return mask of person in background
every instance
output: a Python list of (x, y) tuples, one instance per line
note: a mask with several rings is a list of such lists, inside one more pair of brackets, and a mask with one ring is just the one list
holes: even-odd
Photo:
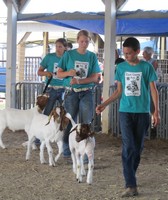
[[(144, 48), (143, 51), (143, 56), (144, 60), (150, 63), (154, 68), (158, 77), (158, 80), (160, 80), (162, 76), (161, 68), (160, 70), (158, 67), (158, 63), (156, 59), (152, 58), (154, 52), (152, 47), (148, 47), (148, 46)], [(152, 116), (154, 112), (154, 107), (153, 102), (151, 97), (151, 103), (150, 108)], [(152, 126), (154, 130), (155, 129), (152, 124), (151, 122), (151, 128)]]
[(68, 42), (67, 45), (67, 51), (71, 50), (73, 47), (72, 43), (70, 42)]
[(44, 114), (47, 115), (49, 115), (53, 108), (56, 102), (59, 104), (62, 104), (62, 98), (64, 90), (63, 81), (64, 80), (57, 77), (58, 64), (61, 58), (66, 50), (67, 46), (67, 43), (65, 39), (64, 38), (60, 38), (56, 40), (55, 44), (56, 50), (54, 53), (50, 53), (46, 55), (43, 59), (40, 64), (40, 68), (38, 70), (38, 75), (41, 76), (46, 76), (46, 81), (47, 83), (48, 79), (52, 77), (52, 79), (47, 89), (46, 93), (50, 94), (49, 95), (49, 98), (46, 106), (44, 110)]
[(143, 56), (144, 60), (148, 62), (153, 65), (153, 66), (155, 70), (156, 71), (157, 71), (158, 65), (157, 60), (153, 58), (152, 57), (152, 56), (154, 52), (152, 47), (145, 47), (143, 50)]
[(117, 87), (113, 94), (105, 101), (101, 104), (96, 107), (96, 113), (99, 114), (106, 108), (106, 106), (113, 102), (118, 98), (120, 98), (119, 114), (120, 120), (120, 127), (122, 139), (122, 155), (123, 173), (125, 181), (125, 190), (122, 195), (122, 198), (129, 197), (137, 196), (138, 194), (136, 175), (137, 170), (140, 163), (141, 155), (143, 149), (144, 143), (144, 139), (149, 127), (150, 119), (150, 90), (153, 99), (155, 110), (153, 115), (154, 119), (154, 126), (158, 125), (160, 121), (159, 104), (158, 92), (156, 88), (155, 81), (157, 80), (157, 76), (154, 69), (151, 64), (138, 58), (138, 54), (140, 53), (140, 44), (138, 40), (133, 37), (129, 37), (124, 41), (123, 46), (123, 51), (126, 61), (118, 64), (116, 71), (115, 78), (117, 81)]
[(152, 47), (145, 47), (143, 50), (143, 56), (144, 60), (148, 62), (153, 65), (154, 68), (157, 74), (158, 78), (158, 80), (161, 80), (162, 76), (162, 70), (158, 67), (158, 63), (156, 59), (152, 57), (154, 52)]
[[(61, 59), (58, 65), (59, 69), (58, 70), (58, 77), (64, 79), (65, 92), (65, 96), (64, 105), (67, 112), (71, 114), (72, 118), (77, 122), (77, 118), (79, 117), (79, 123), (92, 123), (94, 102), (93, 101), (93, 88), (98, 81), (98, 74), (101, 71), (99, 67), (98, 60), (95, 53), (88, 50), (87, 49), (91, 39), (89, 35), (89, 32), (85, 30), (78, 31), (77, 38), (78, 48), (76, 49), (70, 50), (65, 53)], [(71, 127), (70, 123), (64, 133), (64, 143), (63, 145), (64, 149), (63, 153), (65, 157), (70, 157), (69, 142), (69, 134)]]
[[(66, 50), (67, 46), (67, 42), (64, 38), (60, 38), (56, 40), (55, 45), (56, 49), (54, 53), (48, 53), (43, 59), (40, 64), (40, 66), (37, 73), (38, 73), (39, 76), (45, 76), (46, 78), (45, 82), (47, 83), (48, 79), (51, 78), (52, 78), (50, 83), (46, 91), (47, 94), (48, 92), (49, 98), (47, 104), (44, 109), (44, 112), (42, 112), (46, 115), (49, 115), (51, 112), (53, 108), (56, 103), (61, 104), (62, 104), (62, 99), (64, 91), (63, 83), (63, 79), (61, 79), (57, 77), (58, 63), (61, 58)], [(40, 144), (40, 141), (37, 137), (35, 140), (35, 144), (38, 145)]]

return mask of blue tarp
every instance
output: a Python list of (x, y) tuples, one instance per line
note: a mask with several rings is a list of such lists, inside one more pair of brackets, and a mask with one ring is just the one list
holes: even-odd
[(167, 36), (168, 34), (168, 17), (167, 19), (163, 18), (159, 19), (121, 19), (117, 20), (117, 35), (126, 35), (143, 36)]
[[(116, 16), (116, 36), (129, 36), (131, 35), (136, 36), (168, 36), (168, 11), (146, 11), (138, 10), (131, 12), (118, 12)], [(82, 29), (86, 29), (91, 32), (104, 35), (104, 13), (85, 13), (77, 12), (71, 13), (61, 12), (63, 13), (34, 15), (28, 14), (18, 14), (18, 20), (22, 21), (29, 20), (52, 24), (79, 30)]]

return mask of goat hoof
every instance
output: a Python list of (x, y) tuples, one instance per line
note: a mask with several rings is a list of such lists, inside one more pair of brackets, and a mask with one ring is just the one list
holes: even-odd
[(55, 163), (51, 164), (49, 164), (49, 166), (54, 167), (55, 167)]
[(7, 147), (3, 145), (4, 146), (0, 146), (2, 149), (7, 149)]
[(47, 163), (45, 159), (43, 158), (41, 159), (40, 160), (41, 164), (46, 164)]
[(82, 181), (80, 179), (76, 179), (78, 183), (81, 183)]

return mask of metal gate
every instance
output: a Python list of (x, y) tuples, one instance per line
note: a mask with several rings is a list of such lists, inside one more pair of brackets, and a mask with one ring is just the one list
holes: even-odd
[[(16, 101), (15, 107), (19, 109), (28, 109), (33, 107), (36, 103), (36, 99), (39, 94), (42, 94), (43, 89), (45, 84), (42, 82), (20, 82), (16, 84), (15, 88), (16, 98), (15, 103)], [(167, 139), (168, 139), (168, 84), (164, 83), (158, 83), (157, 86), (159, 94), (159, 103), (161, 118), (161, 122), (159, 126), (157, 127), (155, 136), (158, 138)], [(116, 136), (120, 136), (119, 117), (119, 100), (116, 100), (116, 101), (110, 104), (109, 107), (109, 128), (110, 132)], [(102, 85), (97, 85), (94, 90), (94, 108), (93, 108), (95, 111), (96, 106), (101, 103), (102, 99)], [(98, 132), (102, 130), (101, 121), (101, 115), (97, 115), (94, 111), (94, 119), (92, 124), (93, 126), (94, 131)], [(109, 92), (109, 96), (110, 95), (114, 92), (115, 88), (114, 84), (113, 86), (110, 86)], [(149, 129), (148, 133), (147, 138), (151, 139), (151, 129)]]

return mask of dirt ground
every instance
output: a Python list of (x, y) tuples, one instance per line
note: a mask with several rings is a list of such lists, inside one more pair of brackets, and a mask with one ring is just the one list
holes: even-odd
[[(87, 185), (85, 176), (82, 183), (77, 182), (73, 173), (71, 164), (69, 163), (62, 157), (58, 161), (55, 167), (51, 167), (47, 164), (44, 165), (40, 164), (39, 155), (39, 150), (33, 150), (30, 161), (25, 161), (26, 148), (21, 145), (21, 143), (27, 140), (27, 134), (23, 131), (19, 131), (14, 133), (10, 130), (6, 129), (3, 135), (3, 142), (7, 145), (7, 149), (0, 149), (0, 200), (112, 200), (116, 199), (119, 200), (124, 187), (124, 182), (122, 174), (121, 155), (121, 142), (120, 138), (116, 138), (111, 135), (101, 134), (96, 134), (95, 165), (92, 185)], [(146, 140), (141, 162), (137, 175), (138, 181), (139, 196), (132, 199), (143, 200), (168, 200), (168, 141), (156, 140)], [(54, 153), (56, 153), (57, 149), (56, 145), (54, 143)]]

